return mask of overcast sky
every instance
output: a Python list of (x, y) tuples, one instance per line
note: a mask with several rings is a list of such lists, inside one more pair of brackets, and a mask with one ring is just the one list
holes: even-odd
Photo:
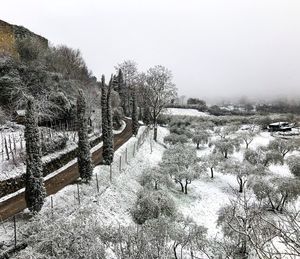
[(81, 50), (84, 58), (95, 76), (100, 78), (101, 74), (110, 75), (114, 70), (114, 66), (126, 59), (136, 60), (141, 71), (160, 63), (172, 70), (180, 95), (193, 96), (203, 98), (237, 98), (244, 96), (261, 98), (283, 96), (300, 96), (300, 0), (205, 0), (93, 0), (10, 0), (1, 2), (0, 11), (0, 19), (18, 25), (22, 25), (47, 38), (54, 44), (64, 44)]

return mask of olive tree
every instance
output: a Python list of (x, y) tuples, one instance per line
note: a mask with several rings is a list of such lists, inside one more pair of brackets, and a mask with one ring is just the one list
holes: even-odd
[(227, 159), (229, 154), (233, 154), (235, 152), (233, 151), (238, 151), (240, 148), (240, 143), (241, 145), (240, 139), (236, 138), (222, 138), (218, 140), (211, 143), (209, 144), (214, 145), (214, 149), (213, 152), (216, 153), (220, 153)]
[(161, 188), (163, 185), (170, 186), (172, 185), (172, 180), (170, 177), (170, 175), (165, 172), (164, 171), (160, 166), (156, 166), (154, 167), (148, 168), (144, 170), (140, 179), (140, 182), (142, 186), (153, 188), (156, 190), (161, 189)]
[(238, 129), (239, 128), (238, 125), (226, 125), (228, 126), (218, 127), (214, 130), (216, 131), (214, 131), (216, 135), (217, 135), (222, 139), (226, 139), (232, 136), (232, 134), (234, 134)]
[(203, 166), (210, 169), (211, 177), (212, 178), (214, 178), (214, 171), (218, 166), (220, 163), (224, 161), (224, 156), (219, 153), (210, 153), (210, 154), (201, 158), (202, 163), (203, 161)]
[(208, 131), (204, 130), (200, 131), (201, 130), (197, 130), (194, 135), (192, 139), (193, 143), (197, 144), (196, 145), (197, 150), (198, 149), (200, 148), (200, 144), (206, 144), (210, 141), (209, 140), (210, 135)]
[(161, 164), (164, 170), (169, 173), (176, 183), (180, 184), (182, 193), (188, 194), (188, 185), (195, 179), (199, 178), (203, 170), (198, 164), (199, 160), (196, 153), (196, 150), (192, 149), (186, 145), (178, 144), (171, 147), (164, 152)]
[(300, 177), (300, 160), (298, 156), (290, 156), (289, 158), (288, 156), (287, 163), (288, 165), (290, 170), (296, 177)]
[(228, 160), (222, 164), (221, 171), (221, 172), (226, 174), (228, 173), (236, 176), (236, 178), (239, 188), (239, 192), (242, 193), (247, 182), (250, 176), (258, 176), (263, 175), (265, 174), (265, 170), (263, 166), (261, 165), (254, 166), (249, 163), (246, 161), (241, 162), (241, 161), (234, 159), (230, 159), (232, 160)]
[(270, 148), (261, 146), (256, 149), (257, 150), (247, 149), (244, 154), (244, 159), (253, 165), (264, 165), (262, 166), (267, 167), (271, 164), (276, 164), (283, 163), (283, 159), (281, 154), (279, 152), (270, 150), (268, 149)]
[(275, 139), (270, 142), (268, 146), (270, 150), (271, 150), (281, 153), (283, 160), (287, 154), (299, 148), (297, 147), (299, 146), (294, 139), (287, 139), (289, 140), (281, 139)]
[(263, 201), (268, 209), (273, 211), (277, 211), (282, 212), (287, 204), (295, 200), (299, 197), (300, 193), (300, 180), (293, 178), (283, 177), (278, 178), (268, 179), (261, 178), (255, 181), (252, 186), (254, 193), (259, 201)]
[(239, 133), (238, 135), (245, 144), (246, 145), (246, 149), (248, 149), (250, 144), (252, 143), (255, 137), (258, 133), (258, 131), (254, 128), (256, 127), (252, 126), (250, 128)]

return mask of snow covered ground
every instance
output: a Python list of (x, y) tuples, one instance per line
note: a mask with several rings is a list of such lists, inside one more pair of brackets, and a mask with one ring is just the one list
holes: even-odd
[(201, 112), (195, 109), (190, 109), (172, 108), (167, 108), (166, 110), (165, 108), (164, 114), (169, 115), (173, 115), (190, 116), (195, 116), (199, 117), (210, 116), (210, 115), (204, 112)]
[[(110, 183), (110, 170), (109, 166), (99, 166), (95, 167), (92, 181), (89, 185), (83, 184), (79, 184), (80, 201), (81, 205), (79, 205), (77, 189), (77, 185), (70, 185), (65, 188), (56, 194), (52, 196), (54, 204), (54, 212), (66, 218), (73, 216), (73, 212), (80, 208), (90, 209), (96, 218), (104, 225), (122, 225), (126, 226), (134, 223), (129, 212), (134, 205), (138, 191), (142, 188), (139, 182), (139, 179), (144, 169), (148, 167), (157, 165), (161, 160), (165, 148), (162, 144), (164, 137), (169, 134), (168, 129), (159, 126), (158, 133), (159, 142), (157, 143), (151, 140), (151, 136), (147, 137), (143, 145), (136, 152), (137, 142), (137, 138), (133, 137), (116, 152), (112, 169), (112, 183)], [(182, 194), (177, 186), (167, 191), (174, 199), (178, 209), (184, 216), (192, 218), (197, 224), (205, 226), (208, 230), (209, 237), (222, 236), (221, 230), (217, 227), (216, 223), (219, 209), (229, 203), (238, 187), (235, 175), (225, 174), (216, 171), (214, 175), (214, 179), (211, 179), (209, 171), (199, 179), (191, 182), (187, 196)], [(266, 146), (274, 137), (268, 132), (260, 132), (249, 146), (254, 149), (261, 145)], [(286, 165), (271, 165), (269, 168), (271, 174), (278, 176), (291, 176), (289, 169)], [(13, 237), (12, 226), (12, 222), (3, 223), (0, 233), (4, 237), (6, 243), (12, 243)], [(196, 152), (199, 157), (211, 153), (213, 148), (206, 145)], [(241, 150), (229, 156), (242, 160), (245, 147), (243, 143)], [(46, 213), (51, 210), (50, 201), (49, 196), (41, 213)], [(22, 220), (17, 223), (21, 225), (27, 222)], [(97, 190), (97, 180), (98, 178), (99, 192)], [(141, 127), (139, 135), (145, 128)], [(126, 162), (126, 152), (127, 154), (128, 165)], [(121, 171), (119, 167), (121, 162)]]
[[(137, 139), (147, 127), (141, 127), (137, 137), (133, 137), (115, 152), (114, 162), (112, 168), (112, 183), (110, 183), (110, 167), (102, 165), (95, 167), (92, 181), (89, 185), (83, 184), (78, 185), (79, 187), (80, 201), (81, 205), (79, 205), (77, 185), (70, 185), (52, 196), (54, 207), (54, 213), (59, 213), (60, 216), (65, 218), (72, 217), (73, 212), (81, 206), (92, 209), (96, 216), (103, 224), (110, 225), (118, 224), (125, 225), (133, 223), (130, 213), (130, 210), (135, 202), (136, 198), (136, 193), (142, 188), (138, 181), (141, 174), (144, 169), (150, 166), (154, 166), (161, 160), (162, 154), (165, 148), (161, 144), (163, 137), (168, 134), (167, 128), (159, 128), (158, 133), (159, 142), (155, 143), (150, 135), (146, 138), (142, 146), (137, 151)], [(5, 243), (5, 247), (13, 244), (13, 222), (9, 220), (3, 223), (0, 227), (1, 242)], [(51, 197), (47, 197), (44, 207), (40, 213), (46, 215), (51, 209)], [(17, 223), (18, 227), (26, 224), (26, 220), (21, 219), (29, 213), (26, 209)], [(120, 160), (120, 156), (122, 163), (122, 171), (119, 170)], [(125, 163), (126, 151), (127, 155), (128, 164)], [(99, 186), (99, 193), (97, 190), (97, 178)]]
[[(238, 189), (237, 179), (234, 175), (219, 173), (217, 170), (214, 174), (214, 179), (211, 179), (209, 170), (208, 169), (207, 174), (192, 182), (189, 187), (189, 192), (186, 197), (179, 193), (173, 194), (174, 197), (178, 206), (179, 211), (184, 215), (192, 218), (195, 222), (208, 228), (208, 234), (210, 237), (221, 235), (221, 230), (217, 228), (216, 222), (218, 217), (218, 213), (219, 209), (227, 204), (235, 197), (234, 190)], [(267, 146), (274, 137), (268, 132), (260, 132), (254, 139), (249, 148), (255, 149), (259, 146)], [(269, 165), (269, 173), (275, 176), (289, 177), (293, 177), (287, 165)], [(204, 145), (196, 152), (199, 157), (205, 156), (212, 152), (212, 147), (208, 147), (208, 145)], [(240, 151), (228, 156), (243, 161), (243, 156), (245, 149), (245, 144), (242, 144)], [(215, 140), (217, 137), (213, 136)], [(295, 153), (300, 153), (296, 151)]]
[[(13, 128), (9, 128), (1, 131), (0, 144), (0, 181), (8, 179), (17, 177), (25, 173), (26, 167), (24, 163), (25, 142), (24, 137), (24, 126), (18, 124), (15, 129)], [(55, 133), (53, 130), (52, 134), (62, 134), (68, 137), (68, 141), (65, 148), (54, 153), (49, 154), (42, 157), (43, 164), (44, 163), (48, 162), (76, 148), (77, 146), (77, 132), (71, 131), (63, 132), (56, 131)], [(7, 160), (5, 149), (4, 141), (5, 137), (7, 140), (7, 144), (9, 148), (9, 137), (11, 140), (12, 144), (12, 149), (15, 154), (15, 162), (13, 161), (12, 156), (9, 149), (10, 159), (11, 160)], [(125, 121), (122, 121), (121, 128), (112, 132), (115, 134), (119, 134), (125, 129), (126, 125)], [(102, 135), (98, 132), (93, 132), (93, 134), (88, 135), (92, 140)], [(100, 143), (91, 150), (93, 151), (99, 148), (102, 144)], [(16, 143), (15, 146), (16, 148), (14, 150), (14, 143)], [(49, 129), (45, 128), (43, 129), (47, 131)]]

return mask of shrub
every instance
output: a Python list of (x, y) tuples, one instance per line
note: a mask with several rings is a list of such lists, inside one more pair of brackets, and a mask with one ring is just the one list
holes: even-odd
[(300, 177), (300, 158), (296, 156), (292, 156), (287, 159), (287, 163), (291, 172), (295, 175), (295, 176)]
[(169, 135), (164, 138), (164, 142), (167, 143), (174, 145), (179, 143), (182, 144), (187, 143), (188, 141), (188, 139), (186, 135), (171, 134)]
[(58, 135), (54, 137), (49, 137), (43, 140), (41, 144), (42, 154), (44, 156), (48, 154), (50, 154), (63, 149), (66, 147), (68, 139), (66, 136), (60, 135)]
[(131, 212), (134, 220), (137, 224), (144, 224), (147, 220), (152, 219), (158, 218), (158, 217), (163, 215), (169, 217), (173, 217), (176, 211), (175, 204), (171, 197), (166, 193), (160, 190), (156, 191), (143, 190), (139, 194), (134, 208)]
[(0, 108), (0, 125), (6, 124), (5, 123), (7, 119), (5, 112)]

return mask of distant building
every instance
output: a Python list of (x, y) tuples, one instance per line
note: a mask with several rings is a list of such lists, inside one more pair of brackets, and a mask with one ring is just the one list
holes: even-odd
[(269, 124), (268, 129), (270, 132), (274, 132), (278, 131), (283, 132), (291, 131), (292, 129), (292, 128), (289, 124), (288, 122), (275, 122), (277, 123), (273, 123)]

